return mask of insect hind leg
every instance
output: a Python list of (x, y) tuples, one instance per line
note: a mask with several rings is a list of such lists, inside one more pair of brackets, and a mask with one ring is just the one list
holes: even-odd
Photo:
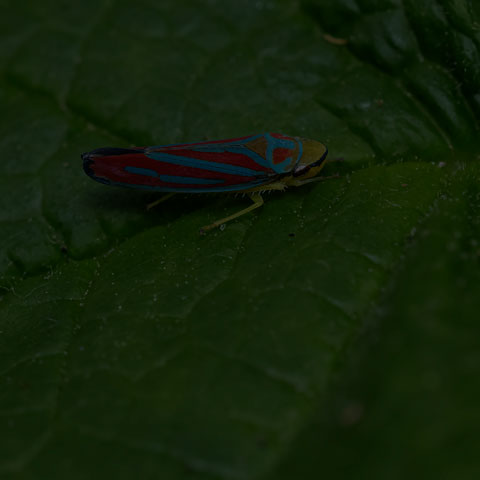
[(216, 221), (209, 225), (205, 226), (200, 229), (200, 234), (205, 234), (207, 231), (220, 226), (225, 223), (241, 216), (263, 205), (264, 202), (263, 199), (259, 193), (249, 193), (249, 196), (253, 202), (253, 204), (246, 208), (234, 214)]
[(163, 196), (157, 200), (148, 204), (146, 207), (147, 210), (149, 210), (153, 208), (159, 204), (162, 203), (170, 198), (174, 195), (175, 195), (175, 192), (171, 193), (169, 193)]

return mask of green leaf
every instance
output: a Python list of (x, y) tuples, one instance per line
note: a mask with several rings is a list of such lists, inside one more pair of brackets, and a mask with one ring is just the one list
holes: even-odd
[[(11, 480), (50, 478), (280, 479), (285, 478), (475, 478), (479, 472), (478, 346), (480, 201), (479, 136), (480, 100), (480, 9), (474, 1), (322, 0), (136, 2), (126, 0), (21, 2), (0, 1), (0, 173), (0, 435), (5, 441), (0, 453), (0, 475)], [(176, 197), (148, 212), (144, 206), (157, 198), (148, 193), (110, 188), (92, 181), (82, 172), (80, 154), (97, 147), (160, 144), (239, 136), (273, 130), (326, 142), (331, 160), (324, 174), (341, 173), (340, 178), (265, 196), (264, 207), (202, 237), (198, 228), (247, 206), (246, 200), (229, 196)]]

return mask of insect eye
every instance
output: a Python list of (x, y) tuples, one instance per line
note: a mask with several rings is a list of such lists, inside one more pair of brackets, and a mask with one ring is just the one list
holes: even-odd
[(293, 177), (296, 177), (301, 176), (305, 174), (311, 169), (311, 165), (305, 165), (307, 166), (303, 166), (293, 171)]

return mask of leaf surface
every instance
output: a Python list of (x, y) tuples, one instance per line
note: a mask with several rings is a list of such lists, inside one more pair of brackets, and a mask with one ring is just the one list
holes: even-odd
[[(336, 478), (404, 478), (421, 472), (423, 478), (474, 478), (479, 469), (476, 434), (480, 420), (475, 382), (480, 368), (477, 346), (480, 206), (478, 129), (480, 112), (480, 10), (474, 1), (331, 0), (250, 2), (145, 1), (20, 2), (0, 1), (0, 153), (0, 434), (9, 441), (0, 452), (0, 471), (6, 479), (79, 478), (257, 479), (332, 476)], [(149, 212), (144, 207), (156, 197), (144, 192), (116, 189), (94, 183), (82, 173), (80, 153), (99, 147), (160, 144), (232, 137), (273, 130), (323, 141), (330, 151), (325, 174), (341, 173), (339, 178), (267, 196), (265, 207), (202, 238), (198, 228), (244, 207), (246, 200), (229, 196), (175, 197)]]

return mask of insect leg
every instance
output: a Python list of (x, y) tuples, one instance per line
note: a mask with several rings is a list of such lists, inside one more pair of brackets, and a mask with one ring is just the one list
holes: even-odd
[(174, 193), (169, 193), (163, 196), (159, 199), (147, 205), (147, 210), (149, 210), (152, 208), (165, 201), (172, 197), (172, 196), (176, 194), (173, 192)]
[(263, 205), (264, 202), (263, 199), (259, 193), (250, 193), (249, 195), (251, 199), (254, 203), (248, 207), (234, 214), (216, 221), (208, 226), (205, 226), (200, 229), (200, 233), (203, 234), (207, 231), (217, 227), (227, 222), (243, 215)]

